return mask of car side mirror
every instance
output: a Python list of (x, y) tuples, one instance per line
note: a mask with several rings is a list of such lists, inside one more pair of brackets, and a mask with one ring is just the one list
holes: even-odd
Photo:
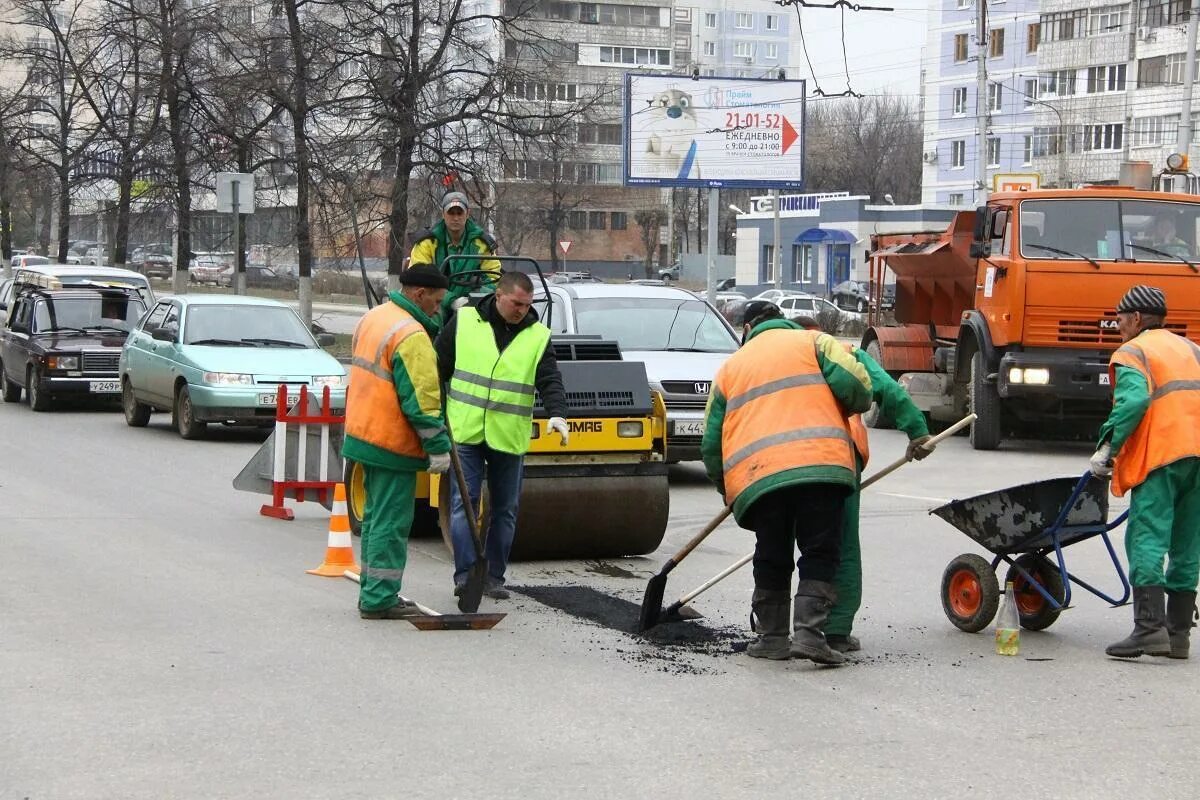
[(336, 338), (333, 334), (326, 332), (317, 334), (316, 338), (317, 342), (322, 348), (333, 346), (336, 342)]

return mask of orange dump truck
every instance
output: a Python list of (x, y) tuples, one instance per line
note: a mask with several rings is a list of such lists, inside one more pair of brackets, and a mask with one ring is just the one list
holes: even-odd
[[(876, 311), (861, 343), (909, 392), (934, 421), (950, 421), (973, 411), (979, 416), (970, 431), (974, 449), (993, 450), (1008, 436), (1037, 436), (1048, 430), (1093, 434), (1108, 411), (1111, 394), (1106, 368), (1111, 352), (1120, 342), (1114, 309), (1120, 297), (1134, 284), (1151, 284), (1164, 290), (1170, 310), (1167, 327), (1200, 343), (1200, 196), (1146, 191), (1116, 185), (1084, 188), (995, 193), (985, 207), (957, 214), (946, 230), (871, 236), (871, 284), (876, 297), (892, 272), (896, 282), (895, 325), (884, 325)], [(867, 422), (881, 428), (888, 423), (873, 409)]]

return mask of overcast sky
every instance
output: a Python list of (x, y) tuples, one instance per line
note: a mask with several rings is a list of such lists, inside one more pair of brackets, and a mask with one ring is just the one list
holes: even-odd
[[(845, 10), (845, 37), (852, 89), (860, 92), (883, 91), (908, 95), (916, 102), (920, 86), (920, 59), (926, 36), (926, 6), (918, 0), (900, 0), (894, 3), (883, 0), (855, 0), (861, 4), (894, 7), (894, 12)], [(847, 87), (843, 63), (841, 27), (842, 12), (837, 9), (803, 8), (801, 18), (805, 41), (818, 84), (827, 93), (841, 92)], [(795, 77), (805, 77), (809, 70), (801, 54)]]

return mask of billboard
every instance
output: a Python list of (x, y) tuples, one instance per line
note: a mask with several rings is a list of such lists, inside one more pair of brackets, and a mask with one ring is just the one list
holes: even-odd
[(729, 187), (797, 189), (803, 187), (805, 99), (806, 81), (705, 78), (628, 73), (625, 77), (624, 152), (624, 181), (626, 185), (677, 187)]

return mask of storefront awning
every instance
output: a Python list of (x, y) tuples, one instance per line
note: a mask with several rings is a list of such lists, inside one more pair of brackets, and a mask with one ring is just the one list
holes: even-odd
[(816, 244), (820, 243), (831, 244), (853, 244), (857, 242), (857, 238), (845, 229), (812, 227), (799, 234), (794, 241), (795, 244)]

